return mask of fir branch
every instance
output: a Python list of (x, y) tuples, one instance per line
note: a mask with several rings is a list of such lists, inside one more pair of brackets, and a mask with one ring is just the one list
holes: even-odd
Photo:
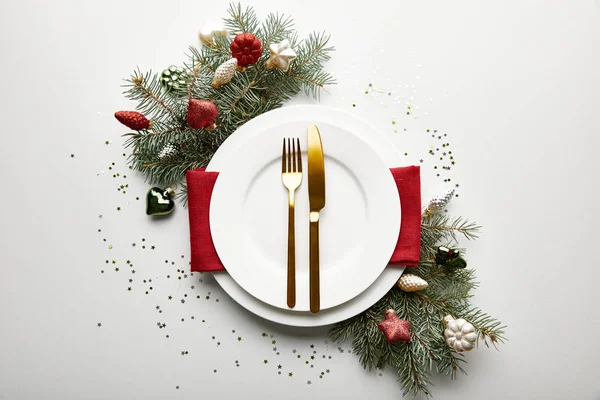
[(126, 96), (133, 100), (139, 100), (138, 109), (146, 114), (151, 113), (155, 107), (160, 107), (170, 114), (171, 116), (175, 117), (175, 113), (171, 107), (167, 105), (164, 99), (161, 95), (161, 90), (156, 88), (161, 86), (156, 76), (151, 77), (151, 72), (143, 76), (139, 71), (135, 71), (129, 81), (133, 86), (126, 86), (130, 88), (125, 92)]
[(274, 42), (280, 42), (290, 35), (291, 31), (290, 31), (294, 24), (292, 19), (288, 16), (270, 13), (268, 16), (262, 28), (257, 33), (257, 37), (260, 38), (263, 45), (263, 53), (268, 54), (269, 52), (269, 45)]
[(244, 88), (240, 93), (238, 97), (233, 101), (230, 107), (230, 110), (233, 111), (238, 103), (248, 92), (255, 84), (255, 81), (250, 81)]
[(400, 348), (404, 350), (401, 358), (397, 359), (393, 359), (392, 364), (397, 370), (398, 379), (401, 383), (404, 390), (403, 393), (403, 397), (409, 393), (418, 394), (422, 394), (426, 396), (430, 396), (429, 386), (431, 383), (429, 370), (425, 366), (425, 365), (416, 358), (414, 348), (415, 344), (412, 342), (407, 345)]
[(311, 78), (298, 75), (292, 72), (290, 75), (292, 77), (300, 80), (314, 85), (320, 87), (322, 87), (326, 84), (321, 81), (318, 81), (314, 79), (311, 79)]
[[(217, 149), (238, 127), (258, 115), (279, 107), (301, 91), (318, 98), (321, 89), (336, 82), (322, 69), (334, 49), (327, 44), (330, 37), (322, 33), (312, 34), (304, 41), (299, 40), (290, 17), (278, 14), (269, 14), (263, 22), (259, 20), (251, 7), (243, 7), (238, 3), (229, 5), (228, 16), (224, 20), (226, 27), (232, 35), (247, 32), (253, 32), (263, 43), (263, 55), (256, 64), (248, 66), (245, 72), (237, 72), (231, 81), (217, 90), (211, 86), (215, 70), (224, 62), (231, 59), (230, 45), (231, 35), (217, 35), (211, 44), (199, 48), (191, 47), (183, 64), (191, 76), (187, 90), (166, 90), (162, 88), (159, 76), (150, 72), (143, 74), (137, 70), (127, 82), (125, 96), (137, 102), (136, 109), (153, 121), (153, 128), (147, 132), (127, 134), (125, 147), (133, 150), (129, 160), (133, 168), (143, 173), (147, 181), (157, 185), (164, 185), (184, 180), (185, 176), (185, 167), (194, 168), (207, 165)], [(216, 129), (210, 132), (192, 130), (187, 127), (187, 108), (190, 98), (211, 100), (219, 110)], [(269, 55), (269, 43), (288, 39), (299, 55), (292, 67), (293, 71), (265, 71), (265, 61)], [(181, 150), (167, 159), (158, 159), (158, 155), (166, 144), (179, 144)], [(185, 201), (185, 194), (181, 198)]]
[(469, 240), (474, 240), (478, 238), (478, 232), (480, 228), (476, 223), (472, 223), (467, 220), (460, 217), (455, 218), (452, 222), (449, 221), (449, 217), (443, 213), (435, 213), (423, 219), (422, 229), (428, 233), (432, 233), (434, 232), (446, 238), (449, 236), (454, 242), (457, 242), (457, 238), (456, 234), (459, 233)]
[(224, 19), (226, 28), (234, 34), (249, 32), (256, 32), (258, 27), (258, 21), (254, 11), (250, 6), (243, 9), (240, 3), (236, 5), (231, 3), (228, 10), (229, 18)]
[(491, 343), (497, 350), (497, 344), (506, 342), (505, 333), (505, 327), (500, 321), (496, 320), (484, 312), (477, 308), (473, 308), (463, 315), (462, 317), (470, 322), (478, 332), (478, 340), (481, 339), (488, 348)]
[[(464, 218), (452, 219), (443, 213), (424, 217), (422, 221), (421, 256), (427, 256), (419, 263), (418, 274), (429, 282), (429, 287), (422, 291), (407, 293), (396, 287), (392, 288), (382, 299), (361, 314), (335, 325), (330, 331), (330, 338), (335, 341), (341, 341), (353, 338), (353, 349), (359, 357), (361, 364), (366, 367), (374, 365), (380, 368), (389, 365), (395, 368), (405, 394), (430, 396), (430, 373), (434, 370), (455, 380), (458, 372), (466, 374), (464, 366), (466, 362), (464, 354), (455, 352), (445, 343), (443, 319), (447, 314), (465, 319), (472, 323), (476, 330), (480, 339), (487, 345), (491, 344), (495, 346), (505, 341), (505, 327), (497, 320), (471, 305), (472, 291), (478, 286), (473, 269), (450, 269), (436, 264), (433, 260), (433, 256), (440, 243), (455, 242), (457, 234), (473, 239), (477, 237), (478, 225), (468, 223)], [(387, 307), (395, 309), (399, 317), (411, 321), (411, 342), (390, 344), (383, 339), (385, 335), (372, 329), (378, 321), (383, 319), (384, 311)]]
[(200, 74), (201, 70), (200, 66), (197, 66), (193, 63), (192, 62), (190, 76), (190, 81), (188, 84), (188, 101), (192, 99), (193, 98), (194, 90), (196, 86), (196, 82)]
[(135, 138), (138, 139), (148, 138), (150, 137), (160, 135), (164, 135), (176, 132), (180, 130), (182, 128), (178, 127), (175, 127), (163, 130), (157, 132), (153, 131), (149, 133), (143, 134)]

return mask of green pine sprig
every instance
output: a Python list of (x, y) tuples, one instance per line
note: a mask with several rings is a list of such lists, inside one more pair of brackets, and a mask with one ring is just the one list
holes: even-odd
[[(292, 18), (281, 14), (269, 14), (264, 21), (260, 21), (252, 7), (243, 7), (239, 4), (230, 4), (224, 23), (231, 36), (216, 36), (213, 43), (200, 48), (190, 47), (182, 66), (188, 75), (188, 87), (183, 90), (168, 90), (161, 86), (159, 74), (137, 70), (124, 82), (125, 97), (136, 102), (136, 109), (152, 121), (152, 127), (145, 131), (128, 133), (125, 147), (131, 150), (129, 160), (134, 170), (141, 171), (149, 183), (162, 186), (183, 182), (186, 170), (205, 167), (219, 147), (239, 126), (259, 115), (282, 105), (300, 92), (318, 99), (322, 90), (329, 85), (335, 84), (334, 77), (322, 69), (334, 50), (329, 44), (329, 36), (325, 33), (313, 33), (301, 40), (294, 29)], [(231, 81), (217, 89), (211, 86), (215, 70), (224, 62), (232, 58), (229, 47), (234, 35), (250, 31), (262, 42), (263, 54), (257, 63), (249, 66), (244, 72), (237, 72)], [(190, 98), (210, 100), (215, 103), (219, 111), (216, 130), (210, 131), (193, 129), (187, 125), (187, 105)], [(267, 71), (264, 65), (270, 54), (269, 45), (287, 38), (298, 55), (286, 72), (278, 70)], [(159, 154), (166, 145), (175, 145), (179, 150), (173, 156), (160, 159)], [(185, 191), (182, 196), (185, 201)]]
[[(482, 341), (487, 347), (505, 342), (505, 327), (501, 322), (485, 313), (471, 304), (472, 292), (478, 285), (474, 269), (450, 269), (436, 264), (434, 258), (438, 246), (443, 245), (455, 247), (459, 236), (473, 241), (477, 238), (480, 227), (461, 217), (452, 219), (445, 213), (426, 214), (422, 219), (421, 254), (418, 268), (409, 272), (424, 278), (430, 284), (425, 290), (408, 293), (394, 287), (372, 307), (354, 317), (334, 325), (329, 332), (331, 340), (340, 342), (351, 340), (353, 352), (357, 355), (360, 363), (365, 369), (390, 367), (394, 369), (403, 388), (403, 394), (431, 396), (431, 375), (433, 371), (456, 378), (458, 372), (466, 374), (464, 354), (452, 351), (445, 342), (442, 319), (447, 315), (463, 318), (472, 323), (478, 335), (478, 342)], [(394, 309), (398, 317), (411, 322), (411, 343), (389, 343), (376, 325), (384, 319), (386, 309)]]

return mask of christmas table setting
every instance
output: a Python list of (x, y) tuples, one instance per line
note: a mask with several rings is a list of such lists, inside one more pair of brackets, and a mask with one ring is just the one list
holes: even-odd
[[(571, 14), (569, 35), (580, 40), (581, 48), (550, 38), (532, 54), (527, 45), (490, 28), (494, 24), (536, 14), (536, 7), (526, 5), (513, 17), (494, 6), (437, 4), (431, 25), (425, 5), (387, 3), (390, 13), (351, 4), (342, 13), (335, 4), (309, 4), (180, 3), (168, 9), (157, 3), (76, 4), (65, 1), (66, 14), (46, 20), (46, 8), (38, 4), (31, 18), (48, 30), (53, 43), (42, 50), (51, 80), (33, 79), (24, 86), (43, 88), (37, 98), (17, 90), (18, 81), (7, 82), (15, 101), (5, 100), (8, 172), (23, 192), (3, 226), (7, 266), (0, 280), (5, 323), (0, 349), (6, 362), (0, 375), (0, 398), (259, 398), (265, 395), (286, 398), (378, 397), (383, 398), (560, 398), (600, 394), (587, 354), (599, 347), (592, 340), (593, 328), (567, 350), (550, 346), (549, 329), (565, 344), (571, 331), (568, 326), (545, 326), (577, 305), (582, 312), (594, 314), (593, 280), (566, 279), (562, 257), (545, 250), (550, 246), (576, 250), (592, 240), (566, 233), (592, 230), (568, 212), (582, 213), (599, 189), (594, 183), (593, 153), (599, 138), (590, 135), (597, 95), (582, 103), (583, 80), (593, 80), (597, 56), (582, 50), (592, 43), (583, 26), (598, 33), (582, 7), (564, 7), (549, 14), (555, 22)], [(22, 56), (33, 40), (18, 22), (28, 8), (23, 5), (7, 13), (4, 36), (20, 38), (4, 49), (18, 63), (4, 75), (13, 76), (36, 70), (31, 55)], [(541, 98), (553, 76), (568, 70), (567, 64), (553, 64), (554, 70), (536, 71), (535, 56), (548, 56), (550, 48), (588, 62), (571, 86), (558, 84), (556, 92)], [(539, 371), (538, 364), (573, 357), (581, 364), (568, 373), (553, 365)], [(463, 31), (443, 16), (449, 14), (489, 36)], [(549, 295), (557, 288), (581, 294), (571, 300)], [(574, 104), (549, 115), (561, 96)], [(577, 116), (576, 131), (570, 139), (562, 131)], [(107, 19), (118, 28), (103, 37), (101, 27)], [(536, 30), (518, 26), (521, 36), (534, 40)], [(565, 195), (583, 190), (578, 207)], [(569, 390), (553, 376), (572, 376)], [(550, 212), (565, 228), (546, 224)], [(528, 81), (518, 74), (517, 59), (528, 72)], [(549, 22), (533, 19), (536, 29), (548, 28)], [(570, 140), (590, 142), (575, 149)], [(38, 113), (34, 119), (16, 104)], [(561, 158), (562, 170), (548, 170)], [(571, 251), (578, 263), (585, 253)], [(497, 64), (498, 54), (512, 54)], [(481, 59), (470, 59), (481, 48)], [(44, 128), (55, 135), (39, 135)]]

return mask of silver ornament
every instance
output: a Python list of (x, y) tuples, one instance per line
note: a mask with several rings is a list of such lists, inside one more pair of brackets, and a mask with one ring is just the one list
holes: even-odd
[(163, 160), (168, 159), (176, 155), (178, 151), (174, 144), (169, 143), (164, 146), (158, 154), (157, 157), (159, 160)]
[(451, 315), (447, 315), (442, 321), (446, 328), (444, 331), (444, 335), (446, 343), (450, 348), (457, 352), (464, 352), (472, 350), (475, 346), (477, 339), (477, 334), (475, 329), (472, 324), (462, 318), (454, 319)]
[(443, 193), (432, 198), (429, 203), (425, 211), (426, 215), (434, 214), (444, 209), (452, 198), (455, 192), (454, 189), (449, 189)]
[(216, 70), (214, 76), (213, 83), (212, 81), (212, 86), (216, 89), (220, 88), (224, 84), (229, 83), (235, 74), (238, 63), (237, 58), (232, 58), (219, 66)]
[(397, 282), (397, 286), (402, 290), (406, 292), (413, 292), (422, 290), (428, 287), (428, 283), (423, 279), (415, 275), (409, 274), (403, 274)]

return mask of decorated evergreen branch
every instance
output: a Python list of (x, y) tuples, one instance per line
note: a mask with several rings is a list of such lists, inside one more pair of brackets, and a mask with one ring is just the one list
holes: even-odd
[(200, 49), (190, 47), (187, 61), (180, 66), (170, 66), (160, 74), (134, 72), (125, 85), (125, 97), (137, 102), (136, 110), (116, 113), (117, 120), (136, 132), (128, 133), (127, 147), (131, 149), (130, 161), (133, 169), (141, 171), (150, 183), (163, 186), (182, 181), (187, 170), (206, 166), (223, 141), (242, 124), (263, 113), (281, 106), (300, 91), (318, 99), (321, 88), (334, 83), (332, 76), (323, 70), (323, 65), (330, 57), (333, 47), (328, 45), (329, 37), (326, 33), (312, 33), (305, 39), (298, 39), (290, 17), (272, 13), (261, 23), (252, 8), (243, 8), (238, 4), (231, 4), (222, 28), (201, 29), (200, 38), (203, 44)]
[(366, 368), (383, 368), (387, 365), (395, 370), (406, 394), (430, 396), (430, 375), (433, 370), (455, 379), (458, 371), (466, 374), (464, 352), (472, 349), (481, 341), (487, 346), (504, 342), (504, 327), (500, 322), (471, 304), (472, 290), (477, 287), (474, 270), (467, 268), (461, 252), (453, 247), (457, 245), (460, 236), (470, 240), (476, 239), (480, 227), (460, 217), (453, 219), (441, 211), (449, 201), (449, 196), (441, 207), (437, 207), (441, 197), (435, 197), (422, 218), (421, 253), (418, 268), (408, 268), (394, 287), (373, 306), (356, 316), (335, 325), (329, 332), (331, 339), (335, 341), (352, 340), (353, 351), (359, 358), (359, 362)]

